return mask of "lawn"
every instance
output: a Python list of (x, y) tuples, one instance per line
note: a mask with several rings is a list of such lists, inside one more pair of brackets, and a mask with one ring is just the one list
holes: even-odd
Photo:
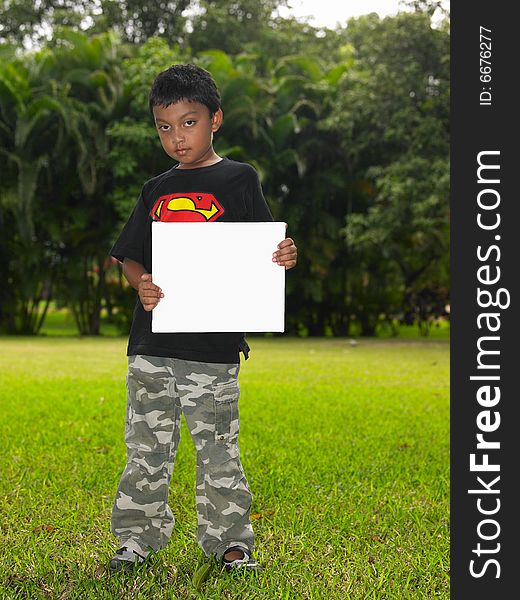
[(213, 569), (203, 583), (193, 576), (206, 562), (195, 541), (195, 451), (184, 422), (169, 500), (176, 519), (175, 531), (167, 547), (155, 556), (150, 566), (132, 575), (108, 575), (106, 565), (117, 546), (110, 530), (110, 509), (125, 460), (123, 436), (125, 407), (126, 339), (121, 337), (82, 338), (72, 336), (0, 339), (0, 548), (0, 598), (19, 599), (312, 599), (392, 600), (449, 598), (449, 339), (359, 339), (355, 347), (346, 339), (249, 338), (253, 354), (240, 370), (241, 459), (253, 494), (253, 525), (256, 535), (256, 557), (266, 570), (260, 574), (228, 575)]

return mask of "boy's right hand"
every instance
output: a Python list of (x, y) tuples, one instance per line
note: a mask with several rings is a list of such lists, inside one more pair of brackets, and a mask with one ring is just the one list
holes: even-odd
[(164, 295), (159, 287), (152, 282), (152, 275), (148, 273), (141, 274), (141, 279), (138, 286), (138, 294), (145, 311), (150, 311), (157, 306), (160, 300)]

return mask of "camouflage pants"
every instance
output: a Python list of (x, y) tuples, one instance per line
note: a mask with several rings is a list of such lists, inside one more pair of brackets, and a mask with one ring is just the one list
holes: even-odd
[(183, 413), (197, 452), (196, 480), (197, 540), (207, 557), (214, 554), (219, 560), (229, 546), (239, 543), (252, 551), (254, 547), (254, 536), (250, 521), (252, 496), (240, 461), (238, 444), (239, 424), (238, 404), (239, 392), (238, 375), (240, 364), (217, 364), (141, 355), (129, 356), (128, 364), (127, 387), (128, 392), (125, 434), (127, 449), (127, 463), (121, 478), (112, 510), (112, 531), (124, 545), (144, 555), (151, 549), (157, 550), (165, 546), (172, 533), (175, 520), (168, 503), (169, 484), (180, 437), (181, 414)]

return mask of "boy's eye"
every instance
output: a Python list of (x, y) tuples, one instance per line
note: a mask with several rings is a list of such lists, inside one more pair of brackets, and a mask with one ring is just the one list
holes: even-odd
[(163, 128), (167, 128), (170, 126), (166, 125), (160, 125), (159, 128), (160, 131), (164, 131), (168, 130)]
[(187, 120), (186, 122), (185, 120), (185, 125), (188, 127), (194, 126), (193, 125), (197, 122), (194, 120)]

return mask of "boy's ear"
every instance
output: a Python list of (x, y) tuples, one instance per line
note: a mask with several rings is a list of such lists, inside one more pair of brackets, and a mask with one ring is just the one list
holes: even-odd
[(223, 113), (222, 109), (219, 108), (213, 115), (211, 122), (212, 132), (216, 132), (220, 128), (223, 121)]

